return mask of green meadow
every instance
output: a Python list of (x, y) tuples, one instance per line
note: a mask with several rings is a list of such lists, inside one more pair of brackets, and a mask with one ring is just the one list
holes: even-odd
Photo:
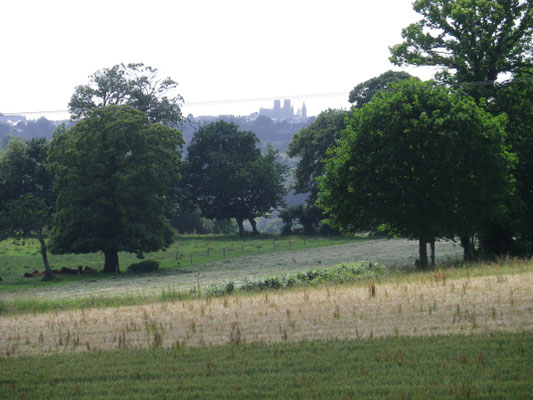
[(439, 336), (412, 338), (406, 337), (360, 340), (331, 340), (269, 345), (259, 343), (243, 344), (236, 342), (221, 346), (207, 347), (174, 347), (166, 349), (139, 350), (91, 351), (81, 354), (67, 353), (44, 356), (27, 356), (0, 359), (0, 397), (4, 399), (98, 398), (121, 399), (337, 399), (530, 399), (533, 391), (533, 335), (530, 331), (512, 334)]

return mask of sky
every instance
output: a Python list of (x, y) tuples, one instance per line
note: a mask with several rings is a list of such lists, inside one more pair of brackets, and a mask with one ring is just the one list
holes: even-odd
[(91, 73), (121, 63), (140, 62), (158, 69), (161, 77), (170, 77), (179, 83), (178, 91), (184, 98), (183, 111), (185, 115), (246, 115), (258, 111), (260, 107), (272, 108), (273, 99), (290, 99), (296, 111), (305, 102), (309, 115), (315, 115), (328, 108), (348, 108), (348, 93), (355, 85), (391, 69), (407, 71), (424, 79), (430, 78), (434, 71), (393, 66), (388, 60), (390, 46), (401, 42), (401, 29), (421, 18), (412, 9), (412, 0), (306, 0), (257, 1), (223, 0), (128, 1), (116, 0), (69, 1), (51, 0), (4, 0), (2, 4), (0, 82), (0, 113), (25, 113), (31, 119), (44, 115), (50, 119), (68, 119), (67, 105), (77, 85), (88, 84)]

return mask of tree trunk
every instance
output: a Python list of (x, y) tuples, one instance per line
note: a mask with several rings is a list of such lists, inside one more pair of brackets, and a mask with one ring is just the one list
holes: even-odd
[(235, 218), (237, 222), (239, 230), (239, 234), (240, 236), (244, 236), (245, 230), (244, 232), (243, 219), (241, 218)]
[(105, 262), (103, 272), (106, 273), (114, 273), (118, 274), (119, 273), (119, 269), (118, 250), (116, 249), (107, 249), (103, 250), (105, 257)]
[(431, 261), (431, 267), (434, 268), (435, 268), (436, 265), (435, 260), (435, 241), (433, 238), (430, 243)]
[(257, 225), (255, 219), (252, 217), (248, 219), (251, 225), (253, 233), (253, 235), (257, 235), (259, 233), (257, 229)]
[(424, 240), (420, 239), (419, 242), (419, 250), (420, 268), (423, 269), (427, 269), (428, 267), (427, 243), (425, 240)]
[(464, 235), (460, 237), (461, 245), (463, 247), (464, 251), (464, 260), (465, 262), (469, 262), (473, 260), (473, 248), (470, 236), (468, 235)]
[(41, 253), (43, 260), (43, 261), (45, 268), (45, 273), (43, 277), (42, 276), (42, 280), (46, 281), (50, 281), (54, 279), (54, 276), (51, 270), (47, 256), (47, 248), (46, 243), (43, 236), (42, 235), (38, 235), (38, 239), (40, 243), (41, 247)]

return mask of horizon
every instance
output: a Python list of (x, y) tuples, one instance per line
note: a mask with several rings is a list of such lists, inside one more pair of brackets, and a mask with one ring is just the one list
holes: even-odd
[(274, 0), (267, 5), (241, 0), (230, 0), (222, 3), (214, 0), (180, 1), (169, 3), (162, 0), (153, 0), (149, 6), (139, 0), (94, 1), (90, 3), (74, 3), (64, 0), (51, 0), (45, 3), (35, 0), (22, 0), (4, 4), (0, 35), (9, 38), (9, 52), (0, 69), (0, 112), (7, 114), (21, 114), (36, 120), (42, 115), (53, 120), (69, 119), (67, 106), (76, 86), (87, 84), (92, 73), (121, 63), (140, 62), (157, 69), (160, 77), (170, 77), (179, 83), (177, 92), (184, 97), (183, 115), (248, 115), (264, 107), (270, 107), (274, 99), (289, 99), (296, 104), (305, 101), (309, 115), (317, 115), (328, 108), (349, 108), (348, 93), (356, 85), (391, 69), (403, 70), (420, 77), (429, 77), (435, 71), (411, 68), (398, 68), (390, 64), (388, 47), (401, 42), (401, 30), (421, 18), (412, 8), (411, 0), (387, 0), (377, 3), (366, 3), (341, 0), (333, 0), (326, 5), (317, 1), (294, 0), (290, 2)]

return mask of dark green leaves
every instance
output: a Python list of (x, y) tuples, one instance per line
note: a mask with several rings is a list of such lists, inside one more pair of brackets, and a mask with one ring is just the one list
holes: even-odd
[(358, 231), (376, 228), (385, 223), (396, 232), (408, 237), (430, 241), (435, 238), (475, 232), (481, 223), (502, 212), (503, 202), (512, 187), (508, 171), (513, 159), (503, 144), (504, 136), (501, 121), (479, 108), (472, 99), (452, 93), (447, 89), (415, 80), (408, 80), (393, 85), (391, 90), (379, 94), (367, 105), (353, 113), (348, 126), (338, 145), (329, 155), (319, 197), (319, 205), (331, 215), (331, 224), (345, 231)]
[(252, 132), (240, 131), (235, 124), (219, 121), (202, 127), (196, 132), (189, 147), (184, 173), (184, 192), (191, 197), (192, 202), (198, 205), (205, 217), (217, 219), (234, 218), (238, 220), (251, 219), (269, 212), (283, 203), (283, 196), (286, 191), (283, 185), (284, 167), (276, 161), (277, 153), (269, 147), (263, 155), (259, 150), (257, 137)]
[(51, 245), (56, 252), (91, 252), (108, 248), (138, 253), (157, 250), (170, 244), (173, 238), (173, 232), (165, 216), (168, 190), (178, 174), (181, 147), (183, 143), (181, 132), (167, 126), (149, 123), (145, 114), (127, 106), (108, 106), (94, 109), (71, 129), (60, 133), (53, 138), (50, 156), (51, 170), (54, 174), (56, 192), (58, 196), (54, 225), (51, 235)]
[(396, 65), (435, 66), (445, 68), (441, 78), (448, 79), (458, 82), (470, 82), (475, 86), (470, 86), (469, 92), (477, 98), (481, 97), (483, 84), (492, 84), (502, 73), (513, 72), (525, 65), (532, 65), (533, 7), (530, 1), (516, 0), (416, 0), (413, 5), (414, 10), (423, 16), (419, 22), (412, 24), (403, 30), (402, 35), (404, 42), (390, 48), (391, 54), (390, 61)]

